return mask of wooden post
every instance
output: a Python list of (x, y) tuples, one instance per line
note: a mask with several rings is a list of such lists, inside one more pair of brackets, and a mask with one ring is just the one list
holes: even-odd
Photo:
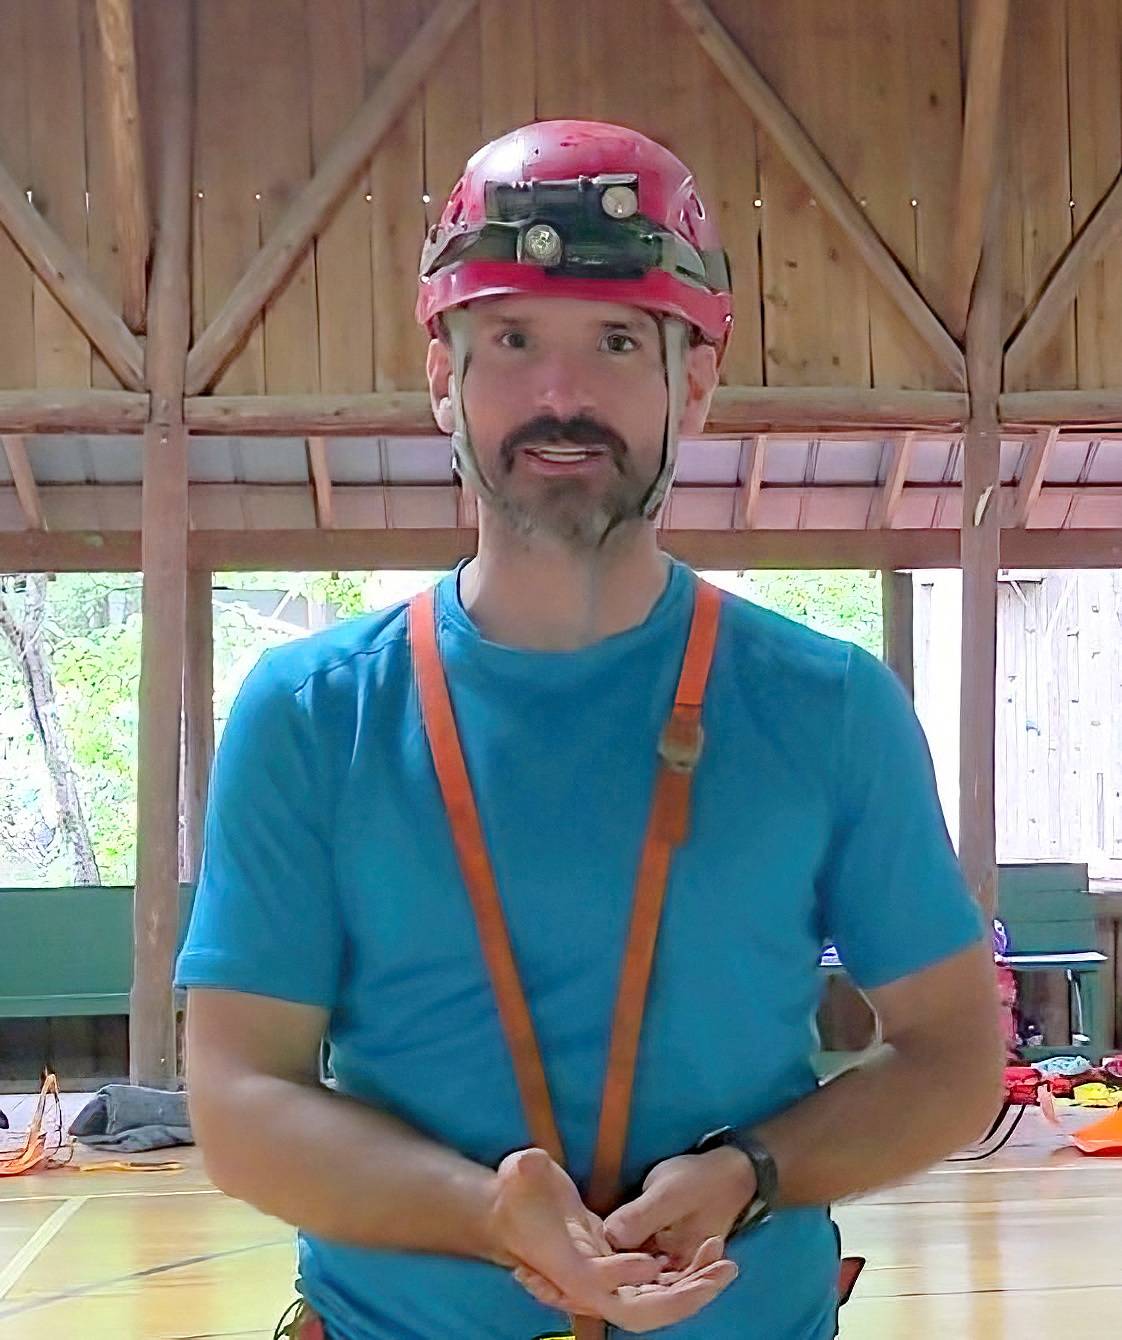
[(885, 663), (893, 669), (904, 685), (910, 697), (914, 699), (915, 683), (914, 664), (913, 619), (914, 610), (912, 573), (882, 569), (883, 650)]
[(214, 752), (213, 673), (213, 575), (210, 569), (190, 569), (187, 575), (186, 648), (184, 671), (185, 758), (183, 803), (184, 843), (180, 872), (182, 881), (194, 883), (198, 877), (201, 861), (210, 771)]
[(138, 780), (134, 979), (130, 1007), (130, 1075), (133, 1083), (175, 1088), (178, 1077), (171, 975), (178, 931), (178, 797), (185, 633), (188, 510), (186, 429), (183, 420), (183, 384), (190, 327), (189, 299), (192, 43), (189, 5), (142, 8), (145, 56), (160, 73), (158, 99), (147, 104), (146, 113), (158, 116), (156, 243), (148, 312), (147, 379), (151, 392), (150, 416), (144, 439), (141, 543), (143, 578)]
[(989, 917), (996, 907), (996, 841), (995, 786), (997, 587), (1001, 541), (1000, 427), (996, 418), (1002, 371), (1002, 251), (1001, 184), (1005, 163), (1002, 154), (993, 177), (986, 215), (986, 231), (966, 329), (966, 355), (971, 412), (965, 436), (961, 562), (963, 575), (959, 855), (966, 876)]

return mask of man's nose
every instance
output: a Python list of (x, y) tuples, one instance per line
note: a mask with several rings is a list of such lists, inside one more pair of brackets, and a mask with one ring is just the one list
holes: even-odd
[(531, 375), (531, 384), (528, 388), (538, 413), (550, 415), (563, 421), (592, 413), (595, 402), (577, 360), (562, 353), (554, 353), (539, 362)]

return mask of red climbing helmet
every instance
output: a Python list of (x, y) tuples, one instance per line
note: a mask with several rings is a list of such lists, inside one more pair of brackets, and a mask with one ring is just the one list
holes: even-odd
[(596, 121), (557, 120), (534, 123), (503, 135), (474, 153), (424, 244), (420, 268), (416, 319), (435, 336), (439, 314), (479, 298), (517, 293), (619, 302), (686, 322), (723, 355), (733, 326), (731, 284), (727, 255), (721, 247), (714, 219), (701, 199), (691, 172), (670, 150), (632, 129)]

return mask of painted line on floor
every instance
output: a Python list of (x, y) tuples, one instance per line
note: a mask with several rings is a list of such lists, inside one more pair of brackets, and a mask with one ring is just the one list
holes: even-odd
[(290, 1250), (294, 1247), (293, 1239), (286, 1239), (268, 1241), (241, 1247), (187, 1257), (119, 1276), (100, 1279), (38, 1297), (0, 1309), (0, 1324), (15, 1316), (131, 1282), (145, 1279), (190, 1266), (282, 1246)]
[[(206, 1195), (223, 1195), (218, 1189), (213, 1187), (158, 1190), (91, 1191), (81, 1198), (91, 1200), (97, 1200), (115, 1198), (131, 1198)], [(63, 1193), (17, 1196), (0, 1196), (0, 1213), (6, 1204), (17, 1203), (64, 1201), (71, 1200), (73, 1196)]]
[(6, 1297), (11, 1288), (72, 1217), (78, 1212), (89, 1198), (84, 1196), (71, 1198), (56, 1209), (0, 1272), (0, 1300)]

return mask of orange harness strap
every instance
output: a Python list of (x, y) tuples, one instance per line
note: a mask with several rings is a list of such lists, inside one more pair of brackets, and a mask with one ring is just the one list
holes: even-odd
[[(698, 581), (690, 632), (674, 704), (659, 744), (660, 767), (634, 894), (631, 924), (616, 1001), (588, 1204), (601, 1216), (614, 1207), (627, 1136), (635, 1066), (653, 958), (672, 857), (688, 835), (690, 783), (702, 750), (701, 712), (719, 624), (720, 594), (714, 586)], [(564, 1167), (564, 1153), (534, 1027), (515, 960), (457, 730), (437, 642), (434, 592), (430, 590), (412, 600), (409, 611), (409, 634), (424, 721), (460, 867), (470, 897), (504, 1032), (509, 1046), (523, 1106), (533, 1140)], [(574, 1332), (582, 1340), (605, 1334), (602, 1322), (575, 1318)]]

